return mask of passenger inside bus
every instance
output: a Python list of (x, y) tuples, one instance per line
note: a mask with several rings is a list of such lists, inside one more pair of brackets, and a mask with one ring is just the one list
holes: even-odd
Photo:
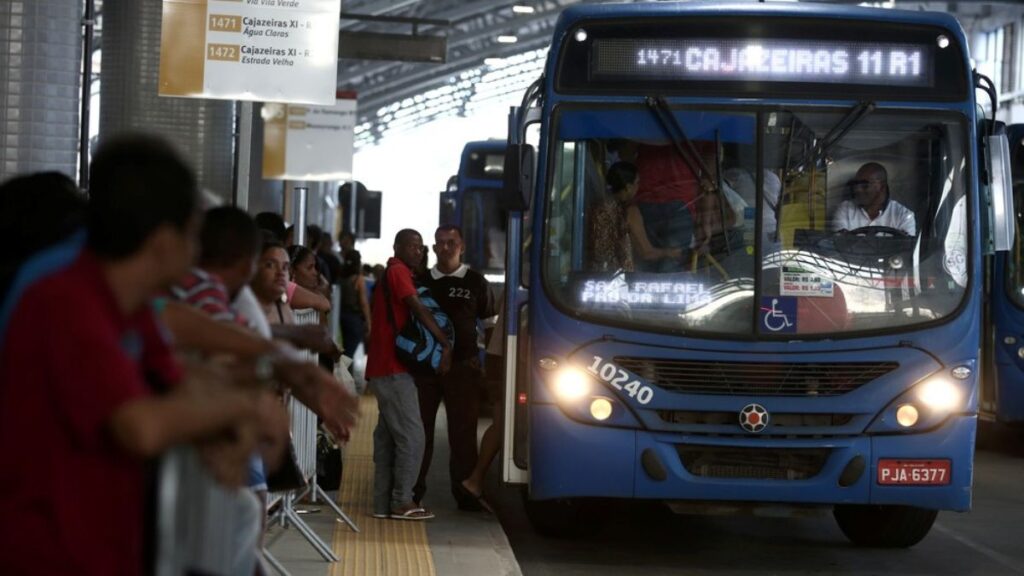
[[(697, 177), (671, 145), (654, 145), (643, 143), (633, 147), (626, 145), (619, 149), (620, 158), (627, 161), (634, 157), (639, 179), (639, 184), (635, 199), (635, 205), (641, 217), (647, 235), (653, 247), (664, 249), (688, 249), (692, 244), (694, 233), (694, 204), (700, 195)], [(638, 262), (638, 270), (650, 272), (671, 272), (679, 270), (679, 263), (668, 259), (649, 260)]]
[[(763, 173), (762, 220), (762, 235), (763, 253), (768, 253), (778, 249), (777, 222), (776, 214), (781, 188), (781, 182), (778, 176), (766, 168)], [(723, 179), (739, 196), (745, 206), (756, 206), (756, 181), (752, 172), (743, 166), (734, 166), (723, 171)], [(752, 226), (753, 222), (743, 224)]]
[(636, 165), (621, 161), (614, 164), (608, 169), (606, 177), (610, 192), (598, 205), (592, 216), (592, 240), (591, 269), (597, 271), (634, 271), (634, 256), (643, 262), (658, 261), (665, 259), (680, 261), (684, 248), (661, 248), (653, 246), (647, 235), (640, 212), (632, 201), (639, 186), (639, 182)]
[(842, 201), (831, 220), (832, 230), (853, 232), (866, 227), (882, 227), (898, 231), (907, 236), (914, 236), (916, 232), (916, 222), (914, 212), (890, 197), (887, 172), (884, 166), (876, 162), (869, 162), (859, 168), (854, 179), (847, 183), (854, 199)]

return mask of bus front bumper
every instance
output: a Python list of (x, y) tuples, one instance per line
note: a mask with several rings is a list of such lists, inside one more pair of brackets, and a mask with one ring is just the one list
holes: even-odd
[[(760, 502), (807, 505), (854, 504), (907, 505), (933, 509), (965, 511), (970, 510), (976, 416), (953, 416), (933, 431), (916, 434), (818, 438), (722, 437), (702, 436), (594, 426), (572, 421), (555, 405), (535, 405), (531, 407), (530, 438), (530, 496), (534, 499), (597, 497), (672, 500)], [(949, 461), (949, 483), (938, 485), (884, 485), (879, 482), (879, 459)]]

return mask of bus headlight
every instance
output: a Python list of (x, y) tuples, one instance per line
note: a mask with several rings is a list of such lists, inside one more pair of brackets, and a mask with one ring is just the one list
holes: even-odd
[(974, 409), (970, 405), (970, 395), (973, 378), (969, 377), (965, 380), (956, 380), (944, 372), (935, 374), (916, 385), (904, 391), (891, 401), (885, 409), (879, 413), (868, 427), (867, 432), (876, 434), (899, 433), (903, 434), (928, 432), (937, 428), (953, 416)]
[(560, 400), (571, 401), (579, 400), (591, 392), (591, 378), (581, 370), (571, 367), (566, 367), (557, 372), (554, 379), (554, 391), (556, 395)]
[(962, 393), (961, 389), (950, 381), (941, 377), (930, 379), (918, 387), (917, 396), (922, 403), (931, 410), (937, 412), (949, 412), (953, 411), (962, 405)]

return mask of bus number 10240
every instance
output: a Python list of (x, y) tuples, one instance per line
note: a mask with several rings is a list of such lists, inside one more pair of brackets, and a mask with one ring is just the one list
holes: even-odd
[(614, 388), (627, 394), (641, 404), (647, 405), (653, 397), (654, 393), (650, 387), (642, 384), (637, 379), (631, 379), (629, 373), (622, 369), (598, 356), (593, 356), (594, 362), (588, 368), (589, 372), (607, 383)]

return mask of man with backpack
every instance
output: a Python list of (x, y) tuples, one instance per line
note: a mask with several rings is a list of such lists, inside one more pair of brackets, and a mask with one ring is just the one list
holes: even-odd
[(477, 429), (483, 377), (480, 361), (478, 320), (494, 316), (496, 312), (488, 281), (480, 274), (462, 262), (464, 247), (461, 230), (455, 225), (443, 225), (436, 230), (434, 249), (438, 263), (425, 274), (424, 282), (453, 324), (455, 336), (452, 369), (445, 375), (431, 374), (416, 378), (422, 419), (426, 436), (426, 445), (423, 459), (413, 496), (420, 503), (427, 490), (426, 479), (432, 459), (436, 416), (441, 402), (445, 404), (450, 452), (449, 471), (451, 491), (460, 510), (479, 511), (483, 508), (477, 495), (471, 493), (461, 484), (473, 471), (477, 458)]
[(374, 293), (372, 311), (372, 326), (366, 376), (377, 398), (380, 416), (374, 435), (374, 517), (407, 520), (426, 520), (435, 516), (413, 502), (413, 487), (420, 469), (425, 441), (416, 386), (407, 366), (400, 361), (396, 349), (396, 335), (402, 333), (411, 316), (430, 333), (441, 350), (436, 368), (439, 374), (448, 373), (451, 363), (453, 345), (419, 297), (413, 281), (413, 270), (420, 262), (425, 250), (421, 235), (413, 229), (403, 229), (395, 236), (394, 257), (389, 259), (387, 268)]

